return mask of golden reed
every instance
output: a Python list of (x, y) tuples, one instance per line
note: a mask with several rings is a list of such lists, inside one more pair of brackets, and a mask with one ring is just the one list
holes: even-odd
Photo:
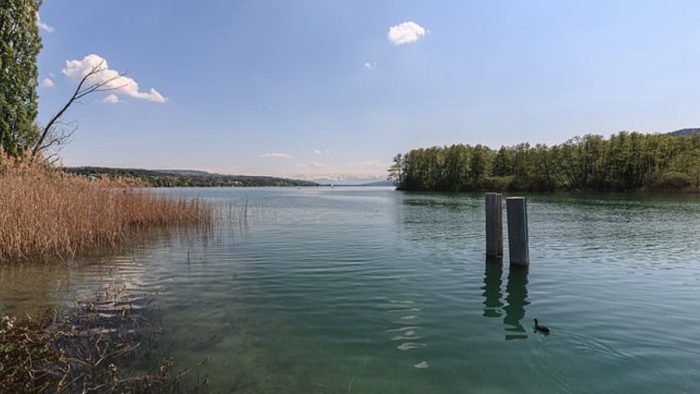
[(85, 252), (113, 247), (125, 240), (137, 229), (177, 225), (195, 226), (206, 229), (212, 224), (214, 213), (213, 205), (195, 199), (176, 198), (154, 194), (139, 188), (140, 184), (132, 180), (89, 179), (84, 177), (66, 174), (39, 159), (30, 160), (26, 157), (19, 160), (9, 158), (0, 153), (0, 263), (17, 263), (31, 261), (66, 259)]

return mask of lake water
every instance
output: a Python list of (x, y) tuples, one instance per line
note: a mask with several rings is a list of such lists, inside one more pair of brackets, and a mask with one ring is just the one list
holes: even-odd
[[(206, 237), (173, 233), (156, 236), (116, 255), (81, 264), (0, 267), (0, 312), (17, 312), (70, 303), (76, 296), (93, 293), (106, 283), (126, 284), (133, 294), (153, 295), (165, 329), (165, 340), (178, 365), (184, 367), (210, 357), (202, 372), (209, 376), (211, 392), (286, 393), (687, 393), (700, 391), (700, 196), (529, 195), (531, 265), (528, 271), (511, 269), (508, 264), (484, 261), (484, 195), (399, 193), (387, 188), (223, 189), (163, 189), (156, 192), (201, 197), (217, 203), (225, 212), (222, 223)], [(550, 336), (533, 333), (533, 317), (553, 330)]]

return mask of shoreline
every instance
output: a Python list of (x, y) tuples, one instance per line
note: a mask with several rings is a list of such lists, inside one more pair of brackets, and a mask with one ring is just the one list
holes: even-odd
[(674, 194), (687, 195), (700, 195), (700, 188), (673, 190), (664, 189), (656, 190), (635, 190), (631, 191), (627, 190), (504, 190), (494, 189), (472, 190), (453, 191), (447, 190), (415, 190), (396, 188), (396, 191), (415, 193), (451, 193), (455, 194), (466, 193), (487, 193), (492, 192), (510, 194), (568, 194), (572, 195), (593, 194), (607, 194), (612, 195), (616, 194), (623, 195), (670, 195)]

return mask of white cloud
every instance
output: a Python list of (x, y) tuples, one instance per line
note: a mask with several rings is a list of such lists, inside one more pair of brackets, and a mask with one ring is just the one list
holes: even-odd
[(62, 71), (64, 75), (74, 80), (78, 80), (82, 78), (95, 68), (100, 67), (105, 68), (103, 71), (91, 77), (90, 82), (95, 83), (108, 81), (113, 78), (115, 79), (106, 84), (106, 88), (115, 89), (111, 92), (116, 95), (122, 95), (154, 102), (161, 103), (165, 102), (166, 98), (153, 88), (146, 91), (140, 90), (139, 86), (134, 79), (124, 76), (119, 76), (119, 72), (115, 70), (109, 69), (107, 61), (99, 55), (91, 54), (80, 60), (68, 60), (65, 67)]
[(50, 78), (45, 78), (42, 82), (41, 84), (42, 88), (48, 89), (52, 89), (55, 88), (55, 84), (53, 80)]
[(100, 102), (107, 104), (114, 104), (122, 102), (117, 95), (113, 94), (111, 94), (107, 96)]
[(259, 156), (263, 158), (283, 159), (291, 159), (292, 157), (291, 155), (284, 153), (272, 152), (268, 152), (270, 153), (264, 153)]
[(327, 155), (331, 153), (329, 152), (331, 151), (327, 150), (314, 149), (313, 152), (314, 153), (317, 155)]
[(49, 33), (53, 33), (55, 30), (55, 28), (41, 21), (41, 19), (39, 15), (39, 13), (37, 13), (37, 24), (40, 30), (41, 30), (45, 31)]
[(313, 161), (310, 163), (311, 167), (316, 168), (323, 168), (327, 166), (327, 164), (322, 162)]
[(375, 69), (377, 65), (376, 62), (365, 62), (364, 64), (364, 68), (366, 68), (368, 70), (373, 70)]
[(388, 39), (396, 46), (415, 42), (420, 38), (424, 36), (427, 32), (425, 28), (412, 21), (406, 21), (408, 22), (403, 22), (391, 27), (387, 35)]

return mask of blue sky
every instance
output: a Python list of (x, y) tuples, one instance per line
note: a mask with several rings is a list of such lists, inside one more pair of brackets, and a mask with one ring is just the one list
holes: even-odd
[[(188, 168), (230, 173), (303, 177), (382, 176), (393, 155), (417, 147), (457, 143), (484, 144), (495, 148), (524, 141), (552, 144), (586, 133), (608, 134), (621, 130), (661, 132), (700, 125), (700, 23), (700, 1), (501, 1), (225, 0), (195, 2), (166, 0), (104, 2), (91, 0), (45, 1), (41, 11), (44, 45), (40, 58), (40, 120), (45, 121), (65, 100), (75, 84), (67, 60), (77, 73), (92, 53), (107, 61), (110, 69), (128, 72), (129, 88), (88, 98), (65, 117), (79, 122), (79, 129), (62, 154), (65, 165), (96, 165), (153, 168)], [(401, 26), (390, 36), (390, 28)]]

